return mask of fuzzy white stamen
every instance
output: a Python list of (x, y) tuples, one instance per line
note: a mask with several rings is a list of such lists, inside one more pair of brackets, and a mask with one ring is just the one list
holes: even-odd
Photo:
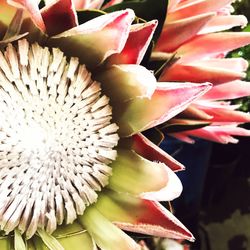
[(70, 58), (69, 63), (61, 50), (54, 48), (51, 52), (47, 47), (43, 48), (36, 43), (31, 45), (25, 40), (19, 40), (17, 48), (10, 43), (4, 52), (0, 52), (0, 228), (7, 233), (17, 228), (29, 238), (36, 232), (38, 228), (43, 228), (50, 233), (56, 229), (57, 224), (72, 223), (78, 215), (82, 214), (87, 206), (96, 201), (98, 191), (107, 184), (112, 171), (108, 165), (116, 156), (116, 152), (113, 148), (118, 144), (117, 125), (111, 122), (112, 116), (112, 111), (107, 97), (101, 94), (100, 84), (92, 80), (90, 74), (84, 65), (80, 65), (77, 58)]

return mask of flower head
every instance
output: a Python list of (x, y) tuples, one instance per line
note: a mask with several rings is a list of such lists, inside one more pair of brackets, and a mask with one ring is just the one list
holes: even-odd
[[(157, 24), (156, 21), (133, 26), (134, 13), (130, 9), (103, 15), (87, 22), (78, 24), (74, 3), (69, 0), (46, 1), (47, 5), (40, 10), (36, 1), (13, 0), (0, 2), (5, 8), (6, 13), (11, 13), (11, 18), (4, 18), (0, 57), (0, 101), (1, 105), (0, 138), (0, 224), (3, 236), (0, 240), (0, 244), (8, 246), (12, 241), (14, 235), (15, 249), (36, 249), (45, 245), (51, 250), (64, 249), (95, 249), (96, 245), (102, 249), (120, 249), (138, 249), (138, 245), (120, 229), (163, 237), (181, 238), (193, 240), (192, 234), (166, 209), (160, 205), (158, 201), (174, 199), (180, 194), (182, 187), (174, 172), (184, 167), (148, 140), (140, 132), (164, 122), (183, 110), (195, 99), (202, 95), (210, 88), (210, 84), (172, 83), (157, 83), (152, 73), (143, 67), (138, 65), (142, 59)], [(138, 40), (136, 48), (132, 46), (133, 39)]]

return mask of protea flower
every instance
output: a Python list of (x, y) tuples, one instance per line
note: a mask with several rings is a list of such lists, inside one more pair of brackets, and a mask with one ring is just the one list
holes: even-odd
[(250, 115), (236, 110), (238, 106), (231, 105), (230, 102), (223, 101), (250, 95), (250, 83), (240, 80), (246, 76), (244, 72), (248, 66), (248, 62), (240, 58), (225, 58), (225, 55), (230, 51), (246, 45), (250, 43), (250, 33), (244, 32), (220, 32), (236, 26), (245, 26), (247, 22), (246, 18), (241, 15), (232, 15), (230, 14), (233, 9), (231, 5), (232, 0), (224, 0), (220, 1), (214, 0), (189, 1), (183, 0), (170, 0), (168, 8), (168, 13), (164, 27), (153, 54), (154, 58), (162, 59), (170, 54), (179, 58), (175, 63), (165, 68), (159, 79), (161, 81), (189, 81), (199, 83), (207, 81), (213, 83), (213, 88), (205, 95), (197, 100), (192, 104), (176, 119), (172, 120), (169, 124), (190, 125), (195, 125), (199, 124), (210, 125), (202, 128), (171, 134), (182, 140), (189, 142), (194, 142), (189, 136), (194, 136), (222, 143), (234, 143), (239, 141), (231, 136), (238, 135), (249, 136), (250, 132), (237, 126), (242, 123), (250, 121)]
[[(14, 245), (15, 249), (96, 249), (96, 245), (102, 249), (139, 249), (139, 245), (120, 229), (162, 237), (193, 240), (192, 234), (166, 209), (158, 201), (171, 200), (180, 194), (182, 187), (173, 171), (181, 170), (183, 166), (177, 162), (143, 136), (140, 132), (164, 122), (183, 110), (194, 100), (203, 94), (210, 88), (210, 84), (174, 83), (157, 83), (151, 72), (139, 65), (158, 22), (154, 21), (143, 24), (131, 25), (135, 16), (133, 10), (126, 10), (104, 15), (79, 25), (74, 6), (70, 0), (51, 1), (40, 11), (36, 0), (13, 0), (8, 2), (0, 0), (1, 37), (0, 66), (0, 107), (1, 111), (0, 128), (0, 223), (1, 229), (0, 250), (8, 249)], [(133, 46), (133, 41), (137, 41), (137, 47)]]

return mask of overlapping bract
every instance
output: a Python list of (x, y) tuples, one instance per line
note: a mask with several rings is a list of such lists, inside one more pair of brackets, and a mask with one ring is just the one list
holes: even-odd
[[(117, 149), (118, 156), (110, 165), (113, 173), (109, 180), (109, 184), (100, 192), (96, 202), (85, 209), (83, 216), (78, 216), (78, 220), (71, 225), (60, 226), (51, 237), (39, 227), (36, 235), (27, 242), (29, 249), (45, 248), (45, 244), (51, 249), (95, 249), (96, 245), (102, 249), (121, 249), (139, 249), (138, 245), (120, 229), (157, 236), (193, 240), (192, 234), (166, 209), (157, 202), (173, 199), (179, 195), (182, 189), (181, 183), (173, 171), (180, 170), (184, 167), (144, 137), (140, 132), (160, 124), (173, 117), (185, 109), (193, 101), (205, 93), (211, 86), (206, 83), (199, 84), (185, 83), (157, 83), (152, 73), (143, 67), (138, 65), (142, 59), (158, 21), (152, 21), (148, 23), (133, 25), (134, 13), (130, 10), (119, 11), (104, 15), (82, 24), (78, 24), (74, 3), (79, 4), (81, 8), (91, 1), (77, 1), (73, 2), (69, 0), (46, 1), (46, 5), (41, 11), (38, 7), (38, 1), (30, 0), (13, 0), (7, 1), (0, 0), (1, 43), (3, 47), (10, 42), (14, 43), (23, 36), (31, 42), (37, 42), (42, 46), (55, 47), (60, 48), (67, 57), (77, 57), (92, 73), (92, 79), (99, 81), (104, 94), (109, 97), (112, 108), (113, 122), (119, 126), (118, 132), (120, 139)], [(0, 239), (0, 249), (6, 249), (11, 244), (12, 236), (7, 236)], [(22, 238), (16, 228), (15, 235), (15, 243), (23, 246), (20, 242)], [(99, 5), (101, 1), (90, 2)], [(137, 46), (133, 46), (133, 41), (137, 41)]]
[(228, 102), (222, 101), (233, 99), (250, 95), (250, 84), (241, 80), (245, 77), (245, 72), (248, 66), (248, 62), (240, 58), (225, 58), (228, 52), (235, 49), (250, 44), (250, 34), (246, 32), (225, 32), (223, 31), (238, 26), (244, 27), (247, 23), (247, 19), (241, 15), (231, 15), (233, 9), (231, 0), (220, 1), (208, 0), (195, 1), (175, 0), (170, 0), (167, 17), (163, 30), (155, 48), (155, 56), (162, 57), (167, 53), (174, 54), (179, 58), (174, 64), (164, 70), (160, 77), (160, 81), (190, 81), (195, 83), (210, 82), (213, 84), (213, 88), (206, 94), (197, 100), (191, 105), (172, 123), (181, 124), (192, 124), (192, 122), (210, 122), (210, 125), (203, 128), (171, 134), (174, 136), (187, 142), (195, 142), (188, 136), (195, 136), (221, 143), (235, 143), (239, 140), (233, 138), (234, 135), (249, 136), (250, 132), (245, 129), (237, 127), (240, 124), (250, 121), (250, 115), (236, 110), (239, 106), (233, 106)]

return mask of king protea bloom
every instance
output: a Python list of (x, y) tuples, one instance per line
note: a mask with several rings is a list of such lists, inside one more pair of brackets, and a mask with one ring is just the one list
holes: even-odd
[(232, 0), (203, 0), (199, 1), (193, 0), (169, 0), (168, 12), (165, 24), (159, 40), (158, 40), (152, 57), (160, 59), (167, 58), (171, 55), (175, 55), (179, 59), (173, 64), (165, 69), (160, 77), (159, 81), (189, 81), (199, 83), (208, 81), (212, 83), (213, 87), (207, 94), (200, 98), (192, 104), (176, 119), (169, 123), (193, 125), (198, 122), (204, 123), (209, 122), (211, 125), (198, 129), (171, 134), (180, 139), (189, 142), (194, 142), (189, 136), (194, 136), (222, 143), (237, 142), (237, 140), (231, 136), (238, 135), (249, 136), (250, 132), (237, 126), (245, 122), (250, 122), (250, 115), (236, 110), (238, 106), (231, 105), (230, 102), (223, 101), (250, 95), (250, 83), (240, 80), (246, 76), (244, 72), (248, 66), (248, 62), (241, 58), (225, 58), (225, 55), (230, 51), (246, 45), (250, 43), (250, 32), (220, 32), (236, 26), (240, 26), (244, 27), (247, 23), (247, 19), (241, 15), (230, 15), (233, 9), (231, 5)]
[(126, 10), (104, 15), (79, 25), (73, 2), (69, 0), (47, 1), (47, 5), (40, 11), (37, 0), (17, 0), (7, 1), (0, 0), (1, 49), (0, 54), (0, 215), (1, 236), (0, 249), (48, 249), (52, 250), (65, 249), (96, 249), (96, 245), (101, 249), (139, 249), (139, 245), (120, 229), (129, 231), (162, 237), (193, 240), (192, 234), (166, 209), (158, 201), (172, 200), (180, 194), (182, 187), (174, 172), (183, 169), (181, 165), (143, 136), (140, 132), (163, 123), (185, 109), (190, 103), (210, 89), (210, 84), (174, 83), (157, 83), (152, 73), (143, 67), (138, 65), (143, 57), (157, 24), (156, 20), (142, 24), (131, 25), (135, 17), (133, 10)]

